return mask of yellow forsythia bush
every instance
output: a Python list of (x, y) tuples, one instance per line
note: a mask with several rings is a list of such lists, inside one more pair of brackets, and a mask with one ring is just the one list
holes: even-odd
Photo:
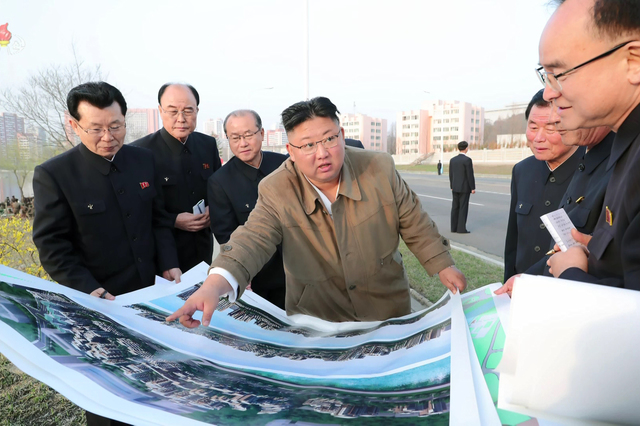
[(0, 219), (0, 263), (10, 267), (44, 279), (50, 279), (40, 263), (37, 250), (32, 240), (32, 223), (29, 219), (10, 217), (4, 217)]

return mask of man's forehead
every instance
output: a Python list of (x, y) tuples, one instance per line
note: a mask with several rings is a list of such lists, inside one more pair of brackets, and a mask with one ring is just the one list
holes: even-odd
[(593, 31), (593, 21), (591, 15), (592, 0), (568, 0), (559, 7), (546, 24), (541, 37), (539, 48), (540, 60), (539, 64), (548, 69), (553, 68), (563, 68), (573, 64), (567, 63), (568, 59), (572, 54), (581, 55), (580, 52), (587, 49), (596, 42)]
[(547, 124), (555, 124), (560, 122), (560, 119), (557, 114), (554, 113), (551, 107), (539, 108), (541, 107), (534, 106), (529, 116), (528, 122), (531, 123), (546, 125)]
[(163, 104), (167, 104), (167, 107), (169, 104), (182, 103), (187, 103), (195, 105), (196, 101), (195, 97), (192, 92), (188, 87), (183, 85), (176, 84), (170, 86), (166, 88), (161, 100)]

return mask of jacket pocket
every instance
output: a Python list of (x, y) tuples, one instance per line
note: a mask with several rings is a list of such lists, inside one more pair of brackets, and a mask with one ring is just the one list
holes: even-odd
[(572, 222), (577, 228), (581, 228), (585, 226), (588, 220), (591, 211), (592, 210), (580, 207), (576, 207), (570, 212), (568, 216), (569, 216)]
[(524, 215), (528, 215), (529, 214), (531, 210), (533, 205), (530, 203), (524, 202), (519, 200), (515, 207), (515, 212), (518, 214)]
[(148, 200), (151, 199), (156, 196), (157, 192), (154, 187), (148, 187), (150, 188), (141, 189), (140, 188), (139, 193), (140, 197), (144, 200)]
[(613, 235), (606, 230), (601, 228), (596, 231), (593, 236), (588, 245), (590, 256), (594, 256), (596, 259), (600, 260), (603, 256), (606, 250), (609, 246), (613, 239)]

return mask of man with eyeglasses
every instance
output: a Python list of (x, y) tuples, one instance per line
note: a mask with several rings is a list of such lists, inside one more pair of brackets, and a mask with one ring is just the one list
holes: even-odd
[(526, 137), (534, 156), (527, 158), (513, 166), (511, 184), (511, 198), (505, 245), (505, 262), (504, 283), (511, 277), (525, 271), (544, 257), (552, 240), (551, 236), (540, 219), (541, 216), (557, 209), (584, 152), (584, 148), (564, 145), (556, 125), (559, 120), (548, 102), (543, 99), (543, 91), (541, 90), (534, 95), (525, 112), (527, 123)]
[[(264, 131), (260, 117), (254, 110), (236, 110), (227, 115), (222, 126), (229, 141), (230, 148), (234, 155), (223, 167), (208, 179), (208, 193), (211, 221), (211, 229), (218, 243), (222, 245), (228, 242), (232, 233), (246, 222), (258, 199), (258, 186), (261, 181), (280, 166), (286, 159), (286, 155), (262, 150)], [(280, 308), (285, 309), (285, 277), (280, 244), (277, 250), (270, 259), (251, 281), (251, 290)]]
[(418, 197), (396, 171), (392, 158), (388, 154), (345, 147), (344, 130), (340, 128), (337, 108), (328, 98), (319, 97), (292, 105), (282, 112), (282, 122), (287, 133), (290, 158), (260, 184), (257, 204), (246, 223), (235, 231), (214, 262), (209, 276), (200, 289), (187, 300), (185, 305), (166, 319), (171, 320), (178, 318), (187, 327), (197, 327), (201, 322), (192, 318), (196, 310), (203, 310), (202, 323), (207, 326), (220, 297), (228, 293), (231, 301), (242, 295), (243, 290), (281, 244), (286, 276), (286, 314), (306, 314), (330, 321), (367, 321), (384, 320), (410, 313), (409, 285), (398, 248), (400, 236), (430, 275), (438, 274), (443, 284), (453, 292), (465, 290), (466, 282), (464, 275), (455, 267), (449, 252), (449, 242), (439, 234), (436, 225), (423, 210)]
[[(222, 166), (215, 138), (196, 131), (199, 95), (195, 88), (190, 85), (167, 83), (162, 86), (158, 93), (159, 110), (163, 124), (163, 128), (132, 143), (132, 145), (150, 149), (155, 154), (158, 172), (161, 176), (162, 188), (169, 217), (176, 243), (181, 270), (186, 271), (203, 261), (207, 263), (211, 262), (213, 250), (213, 239), (209, 229), (210, 219), (207, 197), (207, 181), (212, 174)], [(204, 199), (205, 213), (194, 213), (194, 206)]]
[[(91, 82), (74, 87), (67, 96), (68, 111), (71, 117), (69, 124), (81, 141), (79, 145), (35, 167), (33, 181), (35, 214), (33, 226), (33, 240), (38, 249), (41, 263), (50, 276), (59, 283), (94, 296), (112, 300), (118, 295), (153, 285), (156, 273), (162, 273), (166, 279), (180, 281), (180, 273), (175, 245), (170, 229), (163, 224), (164, 210), (159, 178), (156, 172), (152, 153), (144, 149), (123, 145), (126, 133), (125, 118), (127, 107), (124, 97), (118, 89), (104, 82)], [(101, 424), (98, 416), (87, 413), (88, 425)]]
[(568, 130), (605, 126), (616, 132), (611, 151), (608, 168), (613, 169), (606, 192), (602, 211), (591, 238), (583, 234), (574, 234), (575, 238), (588, 244), (588, 253), (578, 246), (554, 255), (548, 260), (553, 276), (587, 282), (640, 290), (640, 193), (638, 184), (640, 176), (640, 6), (637, 0), (604, 1), (584, 0), (558, 1), (559, 6), (548, 22), (541, 37), (539, 48), (540, 69), (539, 74), (545, 87), (544, 95), (557, 109), (563, 127)]

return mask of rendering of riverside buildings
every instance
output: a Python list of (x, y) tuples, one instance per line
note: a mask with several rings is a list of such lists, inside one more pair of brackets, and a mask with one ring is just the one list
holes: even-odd
[[(411, 394), (387, 392), (364, 396), (343, 390), (290, 387), (286, 383), (263, 379), (247, 373), (237, 374), (227, 368), (221, 368), (208, 360), (179, 353), (150, 338), (128, 329), (100, 313), (86, 308), (58, 293), (25, 288), (0, 282), (0, 300), (6, 307), (7, 318), (0, 314), (0, 321), (4, 321), (26, 337), (39, 349), (48, 353), (57, 362), (87, 376), (116, 395), (143, 405), (162, 409), (168, 412), (213, 423), (235, 419), (232, 424), (245, 424), (242, 412), (269, 415), (285, 418), (293, 414), (301, 421), (305, 421), (305, 411), (298, 409), (307, 406), (311, 411), (342, 418), (373, 417), (423, 417), (449, 412), (449, 382)], [(264, 424), (275, 418), (268, 416), (260, 416)], [(16, 319), (12, 312), (23, 312)], [(46, 347), (40, 344), (49, 341)]]
[(438, 100), (424, 102), (420, 110), (410, 110), (398, 112), (396, 116), (396, 154), (427, 154), (433, 152), (439, 152), (444, 148), (444, 152), (455, 150), (459, 141), (467, 141), (472, 148), (481, 144), (484, 132), (484, 108), (466, 102)]

